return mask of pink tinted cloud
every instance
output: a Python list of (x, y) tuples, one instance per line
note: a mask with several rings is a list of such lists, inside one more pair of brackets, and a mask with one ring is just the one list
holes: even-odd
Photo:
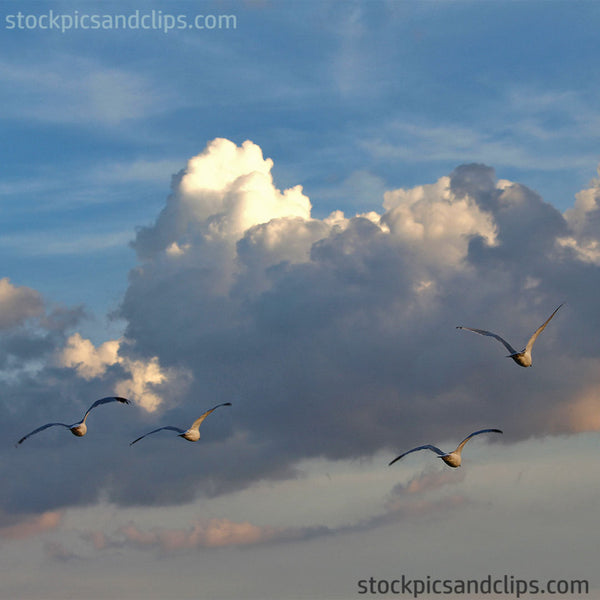
[(102, 550), (109, 545), (109, 541), (107, 537), (103, 532), (96, 531), (86, 533), (82, 536), (85, 540), (89, 541), (96, 550)]
[(468, 499), (459, 494), (451, 494), (441, 498), (430, 498), (423, 496), (427, 492), (460, 482), (465, 478), (463, 473), (443, 471), (438, 473), (427, 473), (417, 476), (406, 484), (395, 486), (382, 512), (366, 519), (332, 528), (322, 525), (314, 525), (302, 527), (283, 527), (261, 526), (246, 522), (236, 522), (226, 518), (217, 518), (195, 521), (189, 528), (169, 529), (156, 527), (146, 530), (131, 522), (119, 528), (111, 536), (97, 531), (86, 533), (84, 537), (97, 551), (109, 547), (131, 546), (141, 549), (155, 549), (165, 553), (234, 546), (245, 547), (263, 544), (306, 540), (320, 537), (368, 530), (407, 518), (426, 516), (441, 511), (456, 510), (468, 503)]
[(181, 549), (210, 548), (229, 546), (247, 546), (290, 537), (290, 530), (270, 527), (261, 527), (247, 522), (237, 523), (224, 518), (196, 522), (190, 529), (155, 529), (148, 531), (142, 531), (133, 522), (119, 529), (119, 533), (125, 537), (126, 543), (132, 543), (141, 547), (155, 546), (166, 552), (173, 552)]
[(15, 540), (28, 538), (36, 535), (56, 528), (59, 524), (62, 517), (62, 513), (58, 511), (48, 511), (36, 516), (27, 518), (20, 522), (12, 525), (5, 526), (0, 528), (0, 538)]
[[(99, 534), (92, 534), (85, 536), (99, 550), (109, 545), (114, 546), (132, 545), (140, 549), (157, 549), (165, 553), (232, 546), (244, 547), (263, 544), (306, 540), (320, 537), (368, 530), (406, 518), (425, 516), (442, 511), (455, 510), (468, 503), (466, 497), (456, 494), (433, 500), (411, 495), (415, 492), (416, 482), (411, 492), (404, 489), (404, 493), (396, 493), (386, 505), (383, 512), (366, 519), (332, 528), (322, 525), (314, 525), (302, 527), (282, 527), (258, 526), (248, 522), (235, 522), (225, 518), (216, 518), (205, 521), (198, 521), (186, 529), (159, 529), (143, 530), (132, 522), (118, 529), (115, 535), (107, 537), (101, 534), (102, 545), (95, 542)], [(446, 484), (444, 476), (438, 483), (432, 475), (419, 484), (424, 488), (435, 489)]]

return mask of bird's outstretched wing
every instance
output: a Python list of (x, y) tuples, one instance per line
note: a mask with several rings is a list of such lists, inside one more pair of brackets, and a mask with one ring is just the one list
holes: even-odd
[(424, 445), (412, 449), (400, 455), (390, 462), (388, 466), (390, 466), (407, 455), (411, 453), (425, 449), (428, 449), (434, 452), (440, 456), (444, 456), (447, 454), (433, 445)]
[(505, 340), (500, 336), (492, 332), (480, 329), (473, 328), (461, 326), (457, 326), (457, 329), (462, 329), (474, 332), (485, 336), (489, 336), (494, 338), (501, 342), (507, 349), (511, 354), (517, 354), (518, 352)]
[(95, 401), (90, 407), (87, 411), (84, 416), (84, 420), (91, 411), (96, 407), (100, 405), (116, 401), (122, 403), (126, 404), (130, 404), (130, 401), (128, 399), (121, 397), (106, 397)]
[(468, 435), (459, 445), (456, 450), (457, 451), (462, 450), (462, 449), (468, 440), (475, 436), (483, 433), (492, 432), (503, 433), (503, 431), (498, 429), (490, 428), (486, 429), (484, 429), (476, 431)]
[(142, 439), (147, 436), (155, 433), (162, 430), (170, 430), (175, 431), (182, 435), (187, 430), (172, 426), (163, 426), (147, 433), (139, 437), (135, 440), (130, 443), (130, 446), (134, 444)]
[(560, 304), (550, 316), (535, 332), (532, 336), (527, 343), (526, 347), (526, 351), (530, 351), (534, 343), (539, 335), (545, 328), (550, 321), (554, 316), (559, 309), (564, 305)]
[(212, 413), (213, 411), (222, 406), (231, 406), (231, 402), (227, 402), (218, 405), (212, 408), (207, 411), (196, 420), (195, 420), (190, 429), (200, 428), (199, 427), (200, 425), (208, 415)]
[(57, 423), (49, 423), (37, 428), (21, 438), (16, 445), (19, 445), (29, 437), (46, 429), (53, 426), (62, 426), (70, 430), (71, 425), (55, 422)]

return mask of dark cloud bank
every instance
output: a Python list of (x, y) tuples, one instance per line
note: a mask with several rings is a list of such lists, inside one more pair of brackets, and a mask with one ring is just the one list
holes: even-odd
[[(173, 180), (173, 192), (153, 226), (139, 230), (134, 246), (140, 258), (119, 311), (127, 323), (128, 352), (137, 357), (158, 357), (162, 367), (192, 374), (186, 387), (171, 379), (159, 387), (164, 403), (154, 414), (135, 407), (108, 406), (94, 414), (93, 430), (82, 440), (58, 430), (13, 449), (14, 439), (46, 420), (74, 420), (118, 378), (119, 365), (109, 368), (103, 377), (83, 382), (72, 370), (51, 364), (52, 353), (59, 349), (74, 321), (65, 319), (51, 332), (41, 321), (40, 299), (30, 294), (27, 309), (15, 310), (13, 325), (4, 318), (0, 366), (12, 365), (18, 355), (38, 359), (39, 367), (7, 379), (2, 407), (3, 427), (1, 504), (6, 512), (33, 512), (92, 502), (101, 497), (120, 504), (172, 504), (243, 488), (263, 478), (293, 477), (298, 461), (313, 457), (358, 458), (389, 448), (390, 456), (417, 443), (453, 441), (482, 426), (505, 429), (504, 443), (535, 436), (599, 428), (590, 416), (600, 408), (600, 310), (600, 186), (596, 181), (578, 195), (573, 208), (563, 215), (526, 186), (496, 179), (493, 168), (479, 164), (463, 165), (434, 184), (386, 193), (382, 212), (348, 218), (338, 212), (323, 220), (310, 218), (310, 204), (299, 187), (280, 193), (270, 177), (271, 164), (251, 142), (239, 147), (225, 140), (215, 140)], [(455, 329), (458, 324), (489, 329), (507, 338), (518, 350), (561, 301), (566, 303), (533, 347), (534, 367), (524, 370), (505, 358), (505, 349), (494, 340)], [(167, 423), (186, 427), (208, 407), (231, 400), (233, 408), (215, 412), (204, 424), (198, 445), (160, 434), (129, 448), (128, 442), (147, 430)]]

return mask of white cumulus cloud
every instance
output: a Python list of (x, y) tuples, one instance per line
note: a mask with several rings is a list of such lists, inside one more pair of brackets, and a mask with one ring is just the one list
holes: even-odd
[[(565, 211), (564, 216), (569, 226), (571, 235), (563, 237), (557, 240), (561, 246), (572, 249), (582, 261), (600, 265), (600, 177), (590, 182), (590, 187), (576, 194), (576, 200), (573, 207)], [(600, 166), (598, 172), (600, 176)]]
[(103, 376), (110, 366), (119, 365), (129, 374), (128, 378), (120, 380), (115, 384), (115, 394), (133, 399), (141, 406), (150, 412), (155, 411), (162, 402), (161, 396), (154, 390), (154, 386), (164, 383), (168, 380), (168, 374), (161, 369), (157, 356), (146, 360), (136, 360), (119, 355), (119, 350), (122, 343), (120, 340), (109, 340), (96, 348), (90, 340), (82, 337), (78, 332), (68, 338), (66, 345), (59, 354), (59, 361), (62, 366), (75, 369), (78, 375), (87, 380)]
[(101, 376), (105, 373), (108, 367), (115, 364), (119, 361), (118, 352), (120, 344), (119, 340), (112, 340), (105, 342), (97, 348), (93, 344), (89, 339), (84, 339), (78, 332), (68, 338), (65, 348), (62, 350), (60, 358), (61, 364), (66, 367), (74, 368), (80, 376), (87, 380)]
[(391, 235), (412, 248), (415, 253), (436, 265), (458, 266), (467, 255), (469, 240), (476, 235), (481, 236), (489, 246), (496, 242), (496, 229), (492, 215), (480, 208), (474, 199), (468, 196), (457, 198), (451, 189), (451, 177), (442, 177), (434, 184), (418, 186), (409, 190), (399, 189), (385, 193), (383, 206), (387, 210), (382, 220), (389, 228)]

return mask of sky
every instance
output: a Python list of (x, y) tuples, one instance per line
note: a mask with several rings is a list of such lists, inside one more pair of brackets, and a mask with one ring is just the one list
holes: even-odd
[[(598, 439), (600, 428), (600, 119), (598, 78), (600, 4), (594, 1), (398, 1), (32, 2), (0, 2), (0, 380), (0, 560), (3, 566), (0, 599), (348, 600), (365, 597), (433, 597), (418, 582), (451, 582), (446, 598), (522, 598), (536, 586), (564, 598), (572, 581), (587, 581), (590, 599), (600, 599), (597, 571)], [(519, 349), (561, 303), (561, 307), (535, 344), (531, 369), (517, 366), (495, 339), (456, 329), (457, 325), (491, 330)], [(451, 469), (428, 450), (387, 465), (398, 454), (427, 443), (451, 452), (469, 433), (484, 428), (502, 429), (468, 441), (460, 468)], [(90, 413), (84, 438), (55, 425), (17, 444), (17, 440), (45, 423), (76, 423), (96, 399), (116, 394), (132, 402), (101, 405)], [(186, 429), (205, 411), (227, 401), (203, 422), (198, 443), (189, 443), (166, 429), (129, 446), (137, 437), (165, 425)], [(460, 581), (507, 581), (508, 589), (461, 593)]]

